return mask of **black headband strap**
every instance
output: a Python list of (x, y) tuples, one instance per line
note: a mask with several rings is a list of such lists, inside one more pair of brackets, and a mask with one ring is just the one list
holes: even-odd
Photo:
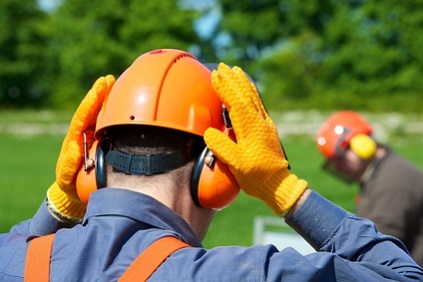
[(180, 167), (186, 163), (184, 160), (182, 152), (175, 152), (167, 154), (157, 154), (153, 155), (149, 154), (145, 155), (135, 155), (115, 150), (107, 152), (106, 159), (107, 163), (112, 166), (116, 170), (127, 174), (144, 175), (149, 175), (163, 173)]

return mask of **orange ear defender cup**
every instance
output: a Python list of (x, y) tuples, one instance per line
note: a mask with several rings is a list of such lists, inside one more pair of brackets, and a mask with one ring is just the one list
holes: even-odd
[(350, 145), (350, 147), (354, 153), (358, 155), (361, 159), (367, 160), (373, 157), (376, 151), (377, 147), (376, 142), (369, 136), (365, 134), (358, 134), (351, 138)]
[(224, 208), (231, 204), (235, 200), (239, 193), (240, 189), (234, 177), (226, 165), (219, 160), (214, 158), (208, 148), (206, 147), (196, 162), (191, 181), (191, 192), (194, 202), (199, 206), (219, 210)]
[(95, 141), (87, 157), (89, 160), (93, 161), (93, 166), (88, 168), (85, 167), (85, 163), (83, 163), (77, 176), (76, 181), (76, 186), (77, 192), (79, 197), (83, 203), (87, 204), (91, 193), (100, 188), (105, 187), (107, 183), (106, 179), (106, 167), (104, 155), (104, 149), (108, 144), (108, 142), (104, 142), (100, 145), (97, 140)]

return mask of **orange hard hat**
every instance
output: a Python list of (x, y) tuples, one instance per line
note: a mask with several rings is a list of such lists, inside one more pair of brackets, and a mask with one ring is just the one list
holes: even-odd
[(350, 144), (351, 138), (359, 134), (371, 135), (373, 131), (372, 127), (366, 119), (358, 113), (353, 111), (346, 110), (335, 113), (326, 119), (319, 129), (316, 140), (320, 152), (327, 158), (331, 158), (336, 155), (336, 153), (339, 148), (346, 149)]
[(186, 132), (203, 137), (206, 128), (212, 127), (222, 130), (224, 126), (222, 115), (222, 104), (211, 85), (211, 71), (197, 60), (192, 54), (183, 51), (170, 49), (161, 49), (146, 53), (137, 58), (129, 68), (119, 77), (105, 101), (97, 119), (96, 134), (98, 140), (104, 135), (107, 128), (117, 125), (146, 125), (163, 127)]
[[(77, 179), (77, 186), (78, 194), (84, 203), (88, 203), (90, 194), (98, 188), (106, 187), (105, 159), (111, 146), (104, 145), (102, 141), (107, 141), (107, 130), (115, 126), (130, 125), (141, 125), (161, 127), (181, 131), (202, 137), (207, 129), (212, 127), (228, 134), (231, 139), (236, 140), (235, 136), (231, 136), (230, 123), (225, 117), (226, 112), (221, 101), (213, 89), (211, 81), (211, 70), (189, 53), (183, 51), (171, 49), (159, 49), (139, 56), (132, 64), (117, 80), (105, 100), (97, 118), (95, 134), (97, 141), (90, 151), (89, 156), (95, 163), (95, 173), (82, 167)], [(191, 194), (196, 204), (205, 208), (220, 209), (230, 204), (236, 197), (241, 189), (227, 166), (213, 155), (208, 154), (209, 150), (205, 145), (203, 152), (195, 161), (191, 182)], [(200, 157), (206, 155), (210, 158)]]

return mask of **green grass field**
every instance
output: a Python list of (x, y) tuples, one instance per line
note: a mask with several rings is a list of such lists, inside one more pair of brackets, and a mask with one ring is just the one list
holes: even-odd
[[(0, 169), (1, 173), (0, 182), (1, 191), (0, 204), (0, 233), (6, 232), (15, 224), (32, 216), (44, 199), (46, 190), (55, 178), (54, 173), (56, 160), (59, 153), (63, 136), (57, 135), (16, 136), (8, 134), (0, 134)], [(354, 211), (353, 197), (359, 187), (355, 185), (348, 185), (321, 171), (320, 168), (322, 160), (311, 138), (305, 138), (296, 137), (283, 139), (285, 149), (292, 166), (292, 172), (303, 178), (307, 179), (311, 187), (332, 201), (350, 211)], [(247, 246), (252, 244), (253, 232), (253, 219), (259, 215), (274, 215), (261, 201), (248, 197), (242, 192), (236, 201), (229, 207), (217, 213), (204, 243), (207, 248), (219, 245), (242, 245)], [(396, 142), (394, 148), (400, 153), (423, 167), (423, 158), (422, 141), (416, 138), (405, 142)]]

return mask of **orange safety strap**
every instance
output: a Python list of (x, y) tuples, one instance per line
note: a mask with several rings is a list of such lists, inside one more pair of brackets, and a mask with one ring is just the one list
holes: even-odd
[(36, 238), (30, 241), (29, 246), (27, 251), (27, 255), (24, 273), (24, 282), (40, 282), (44, 281), (48, 282), (50, 279), (50, 260), (53, 242), (55, 233), (48, 235)]
[[(119, 280), (121, 282), (146, 281), (163, 262), (174, 252), (182, 248), (189, 247), (189, 245), (174, 237), (163, 237), (152, 244), (139, 255), (127, 269)], [(48, 282), (50, 279), (50, 260), (54, 236), (54, 234), (48, 235), (36, 238), (31, 241), (28, 248), (24, 276), (24, 282)]]
[(182, 248), (189, 247), (189, 245), (185, 243), (174, 237), (163, 237), (155, 242), (151, 245), (138, 256), (123, 274), (119, 281), (121, 282), (146, 281), (163, 262), (173, 253), (178, 250)]

